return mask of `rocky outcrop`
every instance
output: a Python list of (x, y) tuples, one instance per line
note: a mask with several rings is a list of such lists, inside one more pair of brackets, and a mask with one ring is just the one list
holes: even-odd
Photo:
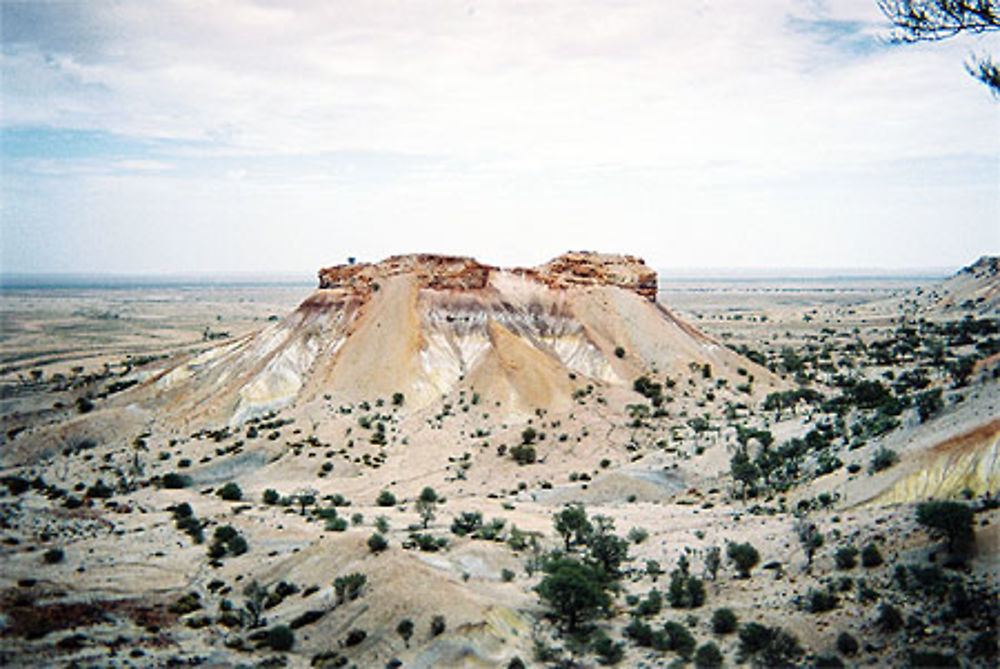
[(414, 254), (393, 256), (378, 263), (357, 263), (324, 268), (319, 271), (319, 288), (330, 290), (338, 289), (364, 295), (378, 289), (380, 282), (390, 277), (405, 274), (412, 275), (419, 287), (432, 290), (471, 291), (485, 289), (494, 273), (510, 273), (538, 282), (553, 290), (595, 286), (613, 286), (634, 292), (652, 301), (657, 297), (658, 281), (656, 272), (647, 267), (642, 259), (630, 255), (604, 254), (589, 252), (568, 252), (539, 267), (503, 269), (481, 263), (469, 257), (428, 254)]

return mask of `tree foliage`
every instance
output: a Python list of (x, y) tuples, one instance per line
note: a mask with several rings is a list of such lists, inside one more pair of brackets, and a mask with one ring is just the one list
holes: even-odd
[[(891, 38), (897, 42), (937, 41), (955, 36), (961, 33), (981, 33), (1000, 29), (1000, 2), (996, 0), (878, 0), (878, 7), (896, 28)], [(968, 62), (965, 66), (971, 75), (988, 86), (994, 95), (1000, 98), (1000, 67), (987, 55)]]
[(608, 607), (611, 601), (605, 589), (605, 578), (596, 568), (569, 558), (558, 558), (547, 565), (547, 574), (536, 588), (538, 595), (550, 606), (557, 617), (565, 621), (570, 630), (575, 630), (580, 622), (591, 618)]
[(974, 543), (973, 510), (967, 505), (959, 502), (941, 501), (933, 501), (919, 504), (917, 508), (917, 521), (935, 533), (944, 536), (948, 542), (948, 550), (961, 557), (969, 554)]

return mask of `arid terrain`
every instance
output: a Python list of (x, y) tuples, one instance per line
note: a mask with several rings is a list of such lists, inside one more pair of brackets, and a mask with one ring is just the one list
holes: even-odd
[(321, 269), (317, 288), (289, 285), (167, 286), (127, 289), (13, 289), (0, 292), (0, 467), (0, 662), (12, 665), (161, 666), (188, 664), (266, 666), (730, 666), (996, 666), (1000, 573), (1000, 259), (985, 257), (945, 280), (665, 281), (633, 256), (569, 253), (533, 269), (500, 269), (465, 258), (418, 255)]

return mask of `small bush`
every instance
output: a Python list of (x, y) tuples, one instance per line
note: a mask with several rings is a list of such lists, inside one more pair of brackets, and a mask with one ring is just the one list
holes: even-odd
[(262, 496), (263, 502), (268, 505), (275, 505), (279, 503), (280, 497), (279, 493), (273, 489), (266, 489)]
[(57, 564), (63, 562), (64, 558), (64, 550), (57, 548), (53, 548), (46, 551), (43, 555), (43, 561), (47, 564)]
[(235, 482), (229, 482), (219, 489), (216, 493), (219, 497), (226, 501), (238, 501), (242, 500), (242, 490)]
[(451, 527), (451, 532), (459, 536), (464, 536), (475, 532), (481, 528), (483, 524), (482, 514), (479, 512), (462, 512), (460, 515), (454, 518)]
[(962, 665), (955, 655), (941, 653), (936, 651), (913, 651), (910, 655), (910, 667), (916, 668), (939, 669), (960, 668)]
[(727, 546), (727, 555), (736, 567), (741, 578), (749, 578), (753, 567), (759, 563), (760, 557), (758, 551), (749, 543), (744, 543), (738, 544), (731, 541)]
[(736, 631), (738, 620), (733, 611), (727, 608), (722, 608), (716, 610), (713, 614), (711, 621), (713, 632), (717, 634), (729, 634)]
[(397, 505), (397, 500), (394, 494), (387, 490), (383, 490), (378, 496), (376, 500), (376, 505), (383, 507), (391, 507)]
[(624, 657), (624, 643), (612, 641), (605, 633), (599, 632), (591, 645), (591, 647), (598, 658), (598, 662), (602, 665), (614, 665), (619, 663)]
[(368, 538), (367, 544), (371, 552), (377, 554), (387, 549), (388, 543), (384, 536), (378, 533), (374, 533)]
[(366, 639), (367, 635), (366, 631), (359, 629), (351, 629), (348, 633), (343, 644), (347, 647), (352, 647), (360, 644)]
[(408, 648), (409, 639), (412, 637), (414, 630), (414, 624), (412, 620), (408, 618), (404, 618), (397, 626), (396, 630)]
[(277, 625), (268, 630), (266, 643), (272, 650), (279, 651), (287, 651), (291, 649), (294, 644), (294, 632), (286, 625)]
[(513, 581), (516, 575), (514, 571), (506, 568), (501, 571), (501, 575), (502, 581), (506, 583)]
[(431, 635), (436, 637), (442, 634), (446, 628), (446, 621), (444, 615), (434, 615), (431, 621)]
[(862, 549), (861, 556), (861, 562), (864, 567), (871, 568), (882, 565), (884, 561), (880, 551), (874, 543), (869, 543)]
[(105, 484), (102, 480), (99, 479), (86, 490), (86, 496), (92, 498), (101, 498), (103, 499), (110, 498), (114, 493), (113, 489)]
[(510, 449), (510, 453), (513, 459), (520, 465), (525, 465), (535, 463), (537, 459), (537, 453), (535, 448), (530, 445), (517, 445)]
[(899, 610), (895, 607), (884, 602), (880, 607), (878, 617), (876, 620), (876, 625), (881, 632), (886, 633), (894, 633), (903, 627), (903, 618)]
[(723, 656), (717, 645), (712, 642), (708, 642), (699, 647), (694, 657), (694, 662), (697, 669), (715, 669), (723, 666)]
[(837, 596), (832, 592), (828, 590), (820, 590), (810, 589), (806, 595), (802, 603), (802, 608), (810, 613), (820, 613), (830, 611), (837, 607), (839, 601)]
[(628, 539), (637, 545), (643, 543), (648, 538), (649, 534), (646, 529), (639, 527), (634, 527), (629, 530)]
[(899, 458), (898, 453), (881, 445), (872, 458), (869, 468), (869, 473), (875, 473), (891, 467), (898, 462)]
[(337, 577), (333, 583), (338, 605), (339, 604), (357, 599), (360, 595), (368, 579), (365, 574), (355, 572), (344, 576)]
[(173, 472), (169, 472), (162, 477), (162, 484), (164, 488), (171, 489), (179, 489), (186, 488), (191, 482), (190, 477)]
[(838, 549), (835, 554), (835, 560), (837, 568), (846, 570), (854, 568), (857, 563), (858, 550), (852, 546), (851, 546)]
[(842, 632), (837, 638), (836, 643), (838, 651), (842, 654), (848, 656), (853, 656), (859, 649), (859, 644), (855, 637), (847, 632)]
[(694, 638), (686, 627), (676, 622), (671, 621), (666, 623), (663, 628), (663, 631), (666, 636), (668, 647), (666, 650), (671, 650), (676, 652), (684, 658), (689, 659), (692, 655), (695, 649), (696, 643)]
[(347, 530), (348, 522), (344, 517), (335, 517), (333, 518), (328, 518), (325, 523), (325, 530), (327, 531), (342, 532)]

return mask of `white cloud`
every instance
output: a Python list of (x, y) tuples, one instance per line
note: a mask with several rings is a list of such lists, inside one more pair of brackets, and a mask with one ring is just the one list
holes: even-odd
[[(123, 198), (161, 198), (223, 228), (238, 218), (261, 234), (294, 210), (301, 235), (324, 234), (330, 218), (369, 217), (369, 229), (393, 230), (374, 239), (338, 230), (376, 255), (392, 241), (450, 247), (457, 238), (469, 253), (498, 249), (485, 233), (455, 233), (460, 221), (488, 222), (530, 236), (542, 236), (553, 249), (614, 243), (624, 230), (648, 254), (670, 260), (676, 243), (656, 242), (665, 221), (693, 221), (698, 231), (671, 224), (671, 236), (697, 245), (727, 239), (723, 254), (693, 253), (704, 264), (753, 265), (739, 256), (752, 251), (766, 263), (782, 263), (783, 255), (740, 243), (740, 218), (794, 243), (788, 253), (809, 257), (809, 234), (795, 244), (796, 232), (809, 219), (851, 230), (853, 224), (834, 215), (824, 178), (846, 179), (862, 197), (845, 209), (853, 217), (921, 222), (949, 212), (948, 206), (929, 202), (921, 184), (892, 192), (912, 204), (886, 207), (886, 190), (871, 185), (882, 174), (927, 169), (899, 167), (961, 155), (978, 162), (1000, 154), (1000, 120), (994, 100), (961, 69), (971, 41), (889, 48), (872, 41), (882, 22), (873, 0), (830, 3), (783, 0), (750, 3), (728, 0), (678, 3), (581, 0), (560, 3), (202, 2), (94, 2), (62, 15), (62, 3), (41, 6), (38, 20), (4, 28), (4, 124), (78, 128), (159, 141), (154, 155), (113, 158), (111, 168), (142, 172), (89, 204), (122, 217), (135, 204)], [(947, 202), (973, 202), (971, 243), (996, 247), (998, 206), (977, 186)], [(205, 193), (177, 205), (172, 189), (206, 189), (257, 204), (246, 208)], [(828, 264), (846, 263), (866, 231), (855, 230)], [(870, 261), (893, 263), (895, 249), (885, 240)], [(931, 263), (939, 244), (911, 253), (917, 263)], [(522, 257), (533, 242), (517, 240), (501, 244)], [(238, 262), (216, 248), (203, 262)], [(38, 183), (70, 197), (66, 184)], [(267, 197), (286, 203), (278, 212), (265, 204)], [(231, 190), (234, 183), (253, 184), (256, 190)], [(262, 263), (275, 263), (275, 253), (260, 253)], [(73, 171), (80, 160), (69, 158), (61, 168)]]

